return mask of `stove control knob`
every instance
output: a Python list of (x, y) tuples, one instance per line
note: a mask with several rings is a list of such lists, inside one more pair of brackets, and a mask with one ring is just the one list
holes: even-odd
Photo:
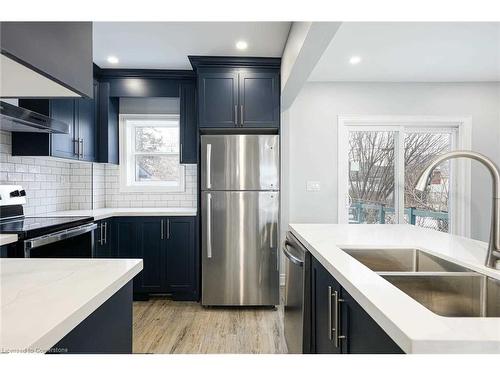
[(19, 197), (20, 195), (20, 194), (19, 190), (15, 190), (11, 192), (10, 193), (10, 197)]
[(20, 190), (19, 193), (21, 197), (26, 196), (26, 192), (23, 188), (23, 190)]

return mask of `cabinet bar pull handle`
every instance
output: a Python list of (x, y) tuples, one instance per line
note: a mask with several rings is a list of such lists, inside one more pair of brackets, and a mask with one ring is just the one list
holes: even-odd
[(243, 105), (240, 105), (240, 126), (243, 126), (244, 121), (243, 112)]
[(102, 244), (103, 244), (103, 224), (101, 221), (100, 225), (99, 238), (99, 243)]
[(347, 337), (345, 336), (340, 334), (339, 322), (340, 318), (339, 313), (339, 304), (345, 300), (338, 297), (338, 291), (334, 291), (333, 293), (334, 299), (334, 304), (335, 318), (334, 322), (335, 322), (333, 330), (334, 334), (334, 345), (337, 349), (338, 348), (340, 339), (344, 339)]
[(235, 105), (234, 108), (234, 117), (235, 115), (234, 124), (237, 125), (238, 125), (238, 118), (237, 105)]
[(207, 189), (211, 189), (211, 150), (212, 146), (211, 144), (207, 144), (206, 155), (206, 184)]
[(104, 222), (104, 243), (107, 244), (107, 222)]
[(207, 218), (206, 222), (207, 238), (207, 258), (212, 258), (212, 251), (211, 230), (211, 201), (212, 197), (210, 193), (208, 193), (207, 196)]
[(84, 139), (82, 138), (80, 139), (81, 143), (81, 158), (84, 158)]
[(164, 221), (165, 220), (161, 219), (161, 238), (163, 241), (164, 237)]
[(328, 332), (329, 340), (332, 341), (333, 339), (333, 332), (334, 328), (332, 326), (332, 287), (330, 286), (328, 286)]
[(170, 239), (170, 221), (171, 220), (167, 219), (167, 239)]
[(74, 149), (73, 154), (79, 156), (80, 154), (79, 150), (80, 144), (79, 139), (74, 139), (73, 141)]

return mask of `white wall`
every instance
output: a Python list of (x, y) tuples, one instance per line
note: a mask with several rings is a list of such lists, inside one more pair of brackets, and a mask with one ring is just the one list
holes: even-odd
[[(472, 149), (492, 158), (496, 163), (500, 165), (500, 83), (306, 83), (288, 112), (287, 128), (283, 135), (286, 139), (282, 141), (283, 148), (289, 146), (289, 150), (283, 150), (284, 166), (287, 170), (283, 172), (288, 180), (289, 200), (283, 199), (283, 206), (288, 203), (289, 207), (283, 207), (283, 212), (288, 214), (288, 218), (283, 214), (283, 224), (290, 222), (337, 222), (337, 116), (342, 115), (431, 115), (472, 116)], [(487, 170), (473, 163), (472, 174), (472, 238), (487, 240), (489, 235), (491, 199), (491, 183)], [(306, 180), (317, 180), (321, 182), (321, 192), (306, 192)]]

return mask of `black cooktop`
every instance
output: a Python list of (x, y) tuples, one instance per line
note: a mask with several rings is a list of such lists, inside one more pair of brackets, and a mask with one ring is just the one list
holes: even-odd
[(93, 217), (85, 216), (73, 216), (69, 217), (28, 217), (16, 218), (0, 221), (0, 233), (11, 234), (17, 234), (20, 239), (32, 238), (55, 232), (88, 223), (93, 221)]

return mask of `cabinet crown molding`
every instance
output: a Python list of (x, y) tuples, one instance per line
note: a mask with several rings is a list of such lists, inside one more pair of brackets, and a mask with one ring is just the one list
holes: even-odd
[(213, 66), (236, 67), (257, 67), (280, 68), (281, 62), (281, 58), (277, 57), (251, 57), (229, 56), (193, 56), (187, 56), (195, 72), (201, 66)]

